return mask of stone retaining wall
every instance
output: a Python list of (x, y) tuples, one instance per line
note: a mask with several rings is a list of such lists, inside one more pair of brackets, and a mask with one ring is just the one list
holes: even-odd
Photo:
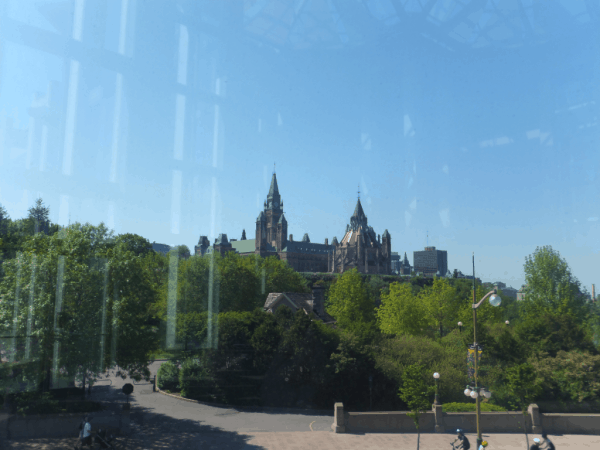
[[(22, 416), (14, 415), (3, 409), (0, 413), (0, 442), (12, 439), (31, 438), (69, 437), (77, 438), (79, 431), (79, 425), (85, 413)], [(89, 413), (93, 416), (92, 424), (92, 435), (100, 428), (105, 429), (110, 433), (117, 435), (128, 434), (130, 421), (128, 408), (124, 408), (119, 414), (114, 411), (101, 411)]]
[[(528, 412), (525, 416), (519, 412), (480, 412), (480, 428), (486, 433), (521, 433), (526, 432), (540, 435), (544, 431), (551, 434), (585, 434), (600, 435), (600, 414), (540, 414), (537, 405), (533, 404), (528, 407)], [(386, 432), (407, 433), (413, 433), (417, 431), (413, 419), (408, 416), (409, 412), (344, 412), (343, 403), (336, 403), (334, 410), (334, 422), (331, 428), (337, 433), (369, 432), (376, 433)], [(420, 414), (419, 425), (420, 432), (428, 433), (433, 432), (445, 432), (454, 433), (459, 428), (468, 433), (475, 433), (477, 429), (476, 412), (450, 413), (443, 413), (440, 406), (434, 406), (433, 411)]]

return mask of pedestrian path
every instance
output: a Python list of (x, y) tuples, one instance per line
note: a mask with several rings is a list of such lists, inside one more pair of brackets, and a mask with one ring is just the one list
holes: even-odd
[[(325, 431), (309, 432), (275, 432), (240, 434), (236, 436), (226, 433), (213, 432), (204, 434), (196, 433), (168, 433), (144, 435), (134, 434), (126, 442), (124, 438), (118, 441), (129, 450), (164, 450), (173, 448), (196, 450), (316, 450), (392, 450), (417, 448), (417, 434), (370, 434), (339, 434)], [(37, 439), (31, 440), (10, 441), (6, 448), (12, 450), (49, 450), (72, 449), (76, 439)], [(600, 436), (578, 435), (550, 436), (557, 449), (574, 448), (580, 450), (600, 448)], [(492, 434), (483, 436), (489, 443), (488, 450), (523, 450), (526, 445), (525, 436), (521, 434)], [(421, 434), (420, 439), (420, 450), (433, 450), (449, 448), (455, 436), (448, 434)], [(475, 436), (467, 434), (474, 448)], [(529, 435), (530, 446), (534, 436)]]

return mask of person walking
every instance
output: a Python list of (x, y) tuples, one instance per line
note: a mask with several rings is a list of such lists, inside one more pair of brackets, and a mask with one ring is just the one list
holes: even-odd
[(546, 432), (542, 432), (542, 437), (546, 446), (543, 448), (546, 450), (555, 450), (555, 446), (554, 445), (549, 439), (547, 436)]
[[(83, 426), (80, 432), (80, 436), (79, 447), (76, 445), (74, 448), (77, 450), (81, 448), (85, 445), (92, 447), (91, 424), (92, 416), (86, 416), (84, 420)], [(80, 427), (81, 429), (81, 424)]]

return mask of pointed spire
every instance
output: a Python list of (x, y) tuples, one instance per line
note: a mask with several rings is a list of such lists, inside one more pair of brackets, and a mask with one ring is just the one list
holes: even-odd
[(241, 235), (241, 240), (247, 240), (246, 236), (245, 229), (243, 229), (242, 236)]
[(358, 218), (365, 217), (365, 214), (360, 201), (360, 198), (359, 198), (356, 205), (355, 210), (352, 217), (356, 217)]
[(276, 175), (277, 174), (273, 173), (270, 188), (268, 195), (268, 198), (271, 198), (275, 196), (275, 195), (279, 195), (278, 187), (277, 182)]
[(356, 205), (355, 210), (350, 220), (352, 230), (356, 230), (361, 226), (366, 228), (368, 227), (366, 215), (365, 214), (361, 204), (360, 199), (358, 199)]

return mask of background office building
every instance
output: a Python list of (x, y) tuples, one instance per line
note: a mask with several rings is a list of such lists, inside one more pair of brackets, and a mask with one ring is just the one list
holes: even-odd
[(414, 271), (422, 273), (425, 276), (431, 277), (435, 276), (438, 272), (443, 275), (447, 273), (448, 268), (447, 261), (447, 251), (436, 250), (435, 247), (425, 247), (425, 251), (417, 251), (413, 252), (414, 258), (413, 256)]

